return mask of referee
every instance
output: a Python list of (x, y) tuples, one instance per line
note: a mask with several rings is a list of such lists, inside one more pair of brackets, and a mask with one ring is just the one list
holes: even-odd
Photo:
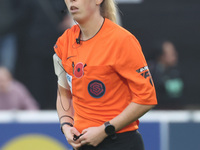
[(116, 19), (116, 6), (113, 0), (65, 0), (68, 9), (73, 18), (78, 23), (71, 28), (66, 30), (58, 39), (54, 47), (55, 52), (54, 57), (54, 62), (55, 72), (58, 78), (57, 110), (61, 125), (61, 129), (65, 136), (68, 142), (76, 150), (144, 150), (144, 147), (141, 135), (137, 130), (139, 126), (139, 118), (155, 106), (157, 102), (154, 84), (152, 80), (151, 75), (140, 45), (137, 39), (129, 32), (115, 23)]

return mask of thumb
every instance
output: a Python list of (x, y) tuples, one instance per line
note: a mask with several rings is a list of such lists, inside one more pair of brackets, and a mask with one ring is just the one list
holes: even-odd
[(87, 131), (87, 129), (84, 129), (82, 132), (82, 134), (85, 134)]
[(81, 135), (80, 134), (80, 132), (75, 128), (73, 128), (72, 131), (72, 133), (76, 135), (77, 136)]

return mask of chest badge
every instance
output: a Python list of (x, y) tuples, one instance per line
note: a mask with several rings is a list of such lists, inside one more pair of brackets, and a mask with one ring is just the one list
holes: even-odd
[(84, 74), (84, 69), (83, 71), (84, 66), (82, 62), (80, 62), (76, 64), (75, 67), (74, 72), (74, 76), (77, 78), (81, 78)]
[(105, 93), (106, 89), (104, 83), (98, 80), (95, 80), (91, 81), (88, 85), (88, 91), (91, 96), (95, 98), (101, 98)]

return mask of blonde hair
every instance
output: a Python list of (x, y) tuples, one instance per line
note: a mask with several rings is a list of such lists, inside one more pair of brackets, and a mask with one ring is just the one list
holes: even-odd
[(100, 12), (101, 10), (101, 15), (105, 18), (107, 18), (112, 21), (116, 23), (116, 16), (117, 8), (116, 4), (114, 0), (103, 0), (102, 4), (101, 2)]

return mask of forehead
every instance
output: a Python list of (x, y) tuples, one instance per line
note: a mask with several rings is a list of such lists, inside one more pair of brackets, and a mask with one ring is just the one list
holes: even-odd
[(92, 2), (96, 3), (96, 0), (75, 0), (77, 1), (71, 0), (64, 0), (65, 2), (70, 3), (81, 3), (85, 4), (88, 3), (92, 3)]

